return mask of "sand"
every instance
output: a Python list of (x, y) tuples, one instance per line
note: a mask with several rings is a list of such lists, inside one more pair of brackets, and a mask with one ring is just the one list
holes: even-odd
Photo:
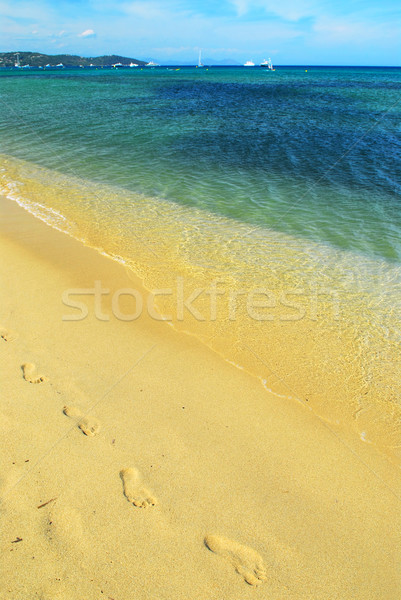
[[(229, 364), (198, 341), (143, 313), (134, 322), (115, 318), (110, 301), (116, 290), (133, 288), (146, 297), (145, 290), (125, 268), (36, 219), (9, 200), (1, 199), (1, 310), (0, 321), (1, 387), (0, 424), (3, 442), (1, 446), (1, 546), (0, 597), (15, 600), (43, 599), (176, 600), (317, 599), (394, 599), (401, 596), (400, 544), (401, 496), (399, 470), (372, 447), (347, 432), (331, 428), (301, 404), (267, 393), (255, 378)], [(96, 280), (111, 294), (101, 296), (101, 312), (93, 294), (73, 298), (86, 304), (89, 313), (83, 320), (67, 320), (80, 311), (62, 303), (67, 290), (94, 289)], [(132, 296), (120, 296), (122, 314), (132, 311)]]

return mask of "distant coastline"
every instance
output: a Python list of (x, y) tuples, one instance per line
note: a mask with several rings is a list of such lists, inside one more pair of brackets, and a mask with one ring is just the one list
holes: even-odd
[[(84, 57), (77, 55), (64, 54), (50, 55), (37, 52), (24, 51), (16, 51), (14, 52), (0, 52), (0, 69), (5, 68), (46, 68), (88, 68), (92, 67), (103, 68), (127, 68), (135, 66), (141, 67), (146, 66), (185, 67), (196, 67), (195, 61), (193, 64), (186, 62), (177, 63), (169, 61), (161, 65), (131, 57), (127, 57), (119, 55), (104, 55), (96, 57)], [(314, 65), (306, 64), (277, 64), (277, 68), (299, 68), (316, 69), (320, 68), (347, 69), (400, 69), (401, 66), (375, 65)], [(231, 63), (227, 60), (219, 61), (205, 58), (203, 62), (207, 67), (221, 67), (236, 68), (244, 66), (234, 61)], [(255, 64), (255, 69), (260, 69), (259, 64)]]
[(123, 66), (129, 67), (131, 65), (145, 66), (147, 62), (135, 58), (125, 57), (118, 55), (106, 55), (95, 57), (84, 57), (76, 55), (63, 54), (51, 55), (34, 52), (4, 52), (0, 54), (0, 67), (14, 67), (19, 66), (23, 68), (24, 66), (35, 67), (44, 67), (48, 66), (53, 67), (61, 66), (66, 67), (111, 67), (117, 64)]

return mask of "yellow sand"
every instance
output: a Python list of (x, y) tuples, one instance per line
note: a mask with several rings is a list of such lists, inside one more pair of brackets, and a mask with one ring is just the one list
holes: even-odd
[[(110, 302), (114, 290), (132, 287), (147, 296), (123, 267), (38, 221), (11, 201), (0, 200), (2, 306), (0, 319), (1, 387), (0, 426), (3, 442), (1, 448), (1, 538), (0, 599), (89, 600), (102, 598), (117, 600), (245, 600), (249, 598), (278, 599), (395, 599), (401, 596), (400, 544), (401, 490), (399, 472), (372, 447), (340, 430), (333, 430), (300, 404), (268, 394), (256, 379), (232, 366), (197, 341), (144, 314), (129, 323), (112, 317)], [(93, 288), (96, 279), (112, 292), (102, 298), (103, 321), (94, 317), (94, 296), (74, 296), (88, 305), (89, 315), (82, 321), (62, 320), (77, 311), (61, 303), (67, 289)], [(123, 313), (132, 308), (132, 298), (124, 296), (120, 304)]]

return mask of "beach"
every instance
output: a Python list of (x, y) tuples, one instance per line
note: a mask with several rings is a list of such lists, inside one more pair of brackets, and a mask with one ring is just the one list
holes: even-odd
[[(2, 275), (1, 352), (2, 401), (1, 502), (2, 539), (1, 597), (12, 600), (94, 599), (231, 600), (252, 598), (275, 599), (394, 599), (400, 595), (400, 479), (396, 464), (339, 423), (328, 423), (299, 401), (268, 392), (257, 378), (233, 365), (194, 337), (174, 329), (145, 309), (135, 319), (123, 320), (134, 311), (132, 289), (146, 299), (148, 293), (125, 267), (30, 215), (10, 199), (0, 199)], [(72, 320), (78, 311), (62, 301), (71, 297), (87, 306), (86, 318)], [(101, 284), (101, 306), (97, 305), (96, 282)], [(282, 350), (290, 356), (291, 344)]]

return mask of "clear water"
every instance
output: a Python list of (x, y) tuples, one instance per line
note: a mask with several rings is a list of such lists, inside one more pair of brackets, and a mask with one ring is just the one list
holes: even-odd
[[(362, 438), (392, 448), (401, 444), (399, 436), (401, 251), (400, 169), (401, 147), (401, 69), (325, 68), (284, 68), (271, 72), (259, 68), (157, 69), (0, 72), (2, 191), (48, 222), (121, 261), (140, 275), (148, 289), (173, 289), (171, 296), (158, 298), (159, 309), (177, 327), (198, 336), (231, 361), (255, 374), (273, 392), (309, 402), (313, 410), (331, 421), (352, 421)], [(224, 290), (216, 319), (176, 316), (177, 277), (188, 291), (220, 284)], [(263, 289), (271, 292), (267, 306), (249, 315), (249, 310), (237, 300), (235, 319), (230, 314), (230, 291)], [(198, 314), (210, 314), (210, 292), (197, 298)]]

